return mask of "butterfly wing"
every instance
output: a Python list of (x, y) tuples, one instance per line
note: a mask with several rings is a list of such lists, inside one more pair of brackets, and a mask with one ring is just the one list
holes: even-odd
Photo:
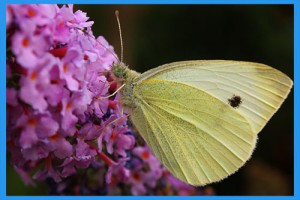
[(281, 72), (269, 66), (257, 63), (234, 61), (214, 60), (210, 61), (191, 61), (177, 62), (160, 66), (141, 75), (140, 82), (148, 79), (169, 80), (186, 84), (197, 88), (217, 98), (227, 104), (228, 100), (234, 96), (239, 96), (241, 99), (241, 105), (235, 110), (245, 117), (255, 133), (257, 133), (263, 128), (266, 123), (278, 109), (290, 91), (293, 84), (292, 80), (287, 76)]
[(254, 134), (248, 122), (244, 117), (229, 106), (218, 99), (198, 89), (185, 84), (162, 80), (151, 80), (144, 81), (136, 86), (134, 90), (134, 94), (136, 98), (136, 106), (132, 112), (131, 119), (139, 132), (143, 137), (153, 152), (169, 171), (181, 180), (193, 185), (203, 185), (223, 179), (234, 172), (244, 164), (250, 157), (255, 146), (256, 140), (256, 134)]
[[(250, 157), (256, 144), (257, 134), (285, 99), (292, 85), (292, 81), (286, 76), (280, 72), (267, 66), (254, 63), (227, 61), (193, 61), (168, 64), (149, 71), (143, 74), (133, 90), (136, 105), (131, 116), (131, 120), (154, 153), (169, 171), (181, 180), (193, 185), (203, 185), (220, 180), (233, 173), (243, 165)], [(232, 108), (227, 101), (234, 95), (241, 96), (241, 105), (237, 108)]]

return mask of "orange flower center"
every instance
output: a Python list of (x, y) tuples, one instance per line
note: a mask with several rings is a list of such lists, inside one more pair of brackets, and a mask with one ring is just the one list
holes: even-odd
[(67, 65), (65, 64), (64, 63), (63, 68), (64, 73), (68, 72), (67, 71)]
[(112, 140), (116, 139), (117, 135), (117, 133), (113, 132), (112, 133), (111, 138)]
[(51, 82), (50, 80), (51, 84), (58, 84), (60, 82), (57, 80), (51, 80)]
[(33, 71), (30, 77), (31, 80), (35, 80), (37, 76), (38, 75), (34, 72)]
[(29, 41), (28, 38), (24, 38), (22, 41), (22, 45), (25, 47), (27, 47), (29, 45)]
[(63, 27), (65, 25), (64, 21), (60, 21), (58, 24), (59, 27)]
[(37, 14), (36, 13), (33, 9), (30, 8), (30, 10), (29, 8), (27, 13), (29, 17), (33, 17)]
[(31, 118), (30, 120), (29, 118), (27, 123), (29, 124), (27, 125), (34, 126), (38, 123), (37, 122), (35, 119)]
[(150, 155), (149, 152), (145, 151), (144, 151), (141, 156), (142, 156), (143, 159), (148, 159)]
[(139, 174), (138, 173), (134, 173), (132, 176), (134, 180), (139, 181), (141, 180), (141, 178)]
[(71, 107), (71, 103), (69, 101), (66, 106), (66, 108), (68, 111)]
[(57, 141), (58, 137), (59, 139), (59, 134), (57, 133), (52, 136), (50, 136), (50, 140), (53, 141)]

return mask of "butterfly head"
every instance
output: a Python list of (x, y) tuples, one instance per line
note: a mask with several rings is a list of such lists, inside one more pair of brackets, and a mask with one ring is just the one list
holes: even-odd
[(124, 63), (115, 63), (117, 64), (113, 64), (111, 70), (113, 74), (117, 80), (122, 80), (126, 79), (129, 69), (128, 68)]
[(128, 84), (130, 81), (130, 83), (140, 75), (140, 74), (134, 71), (129, 69), (124, 63), (117, 63), (112, 65), (111, 71), (113, 74), (118, 83), (123, 84)]

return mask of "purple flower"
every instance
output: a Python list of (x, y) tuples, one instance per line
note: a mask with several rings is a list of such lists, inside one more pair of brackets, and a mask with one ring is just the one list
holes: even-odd
[(47, 47), (45, 42), (41, 36), (38, 36), (28, 35), (25, 33), (15, 33), (12, 39), (12, 47), (13, 53), (17, 56), (17, 60), (19, 64), (26, 68), (30, 69), (34, 68), (39, 60), (39, 57), (37, 57), (37, 53), (44, 52), (43, 48)]
[(61, 134), (57, 133), (56, 134), (52, 136), (49, 138), (54, 147), (54, 155), (58, 158), (63, 159), (68, 157), (72, 155), (73, 151), (73, 147)]
[(148, 164), (151, 170), (159, 169), (161, 166), (161, 164), (157, 158), (151, 153), (149, 148), (147, 147), (137, 147), (133, 149), (133, 154), (139, 157), (143, 160), (145, 164)]
[(57, 130), (58, 130), (58, 126), (57, 122), (52, 119), (51, 116), (45, 115), (33, 116), (35, 115), (28, 116), (23, 114), (19, 119), (17, 123), (17, 127), (23, 128), (23, 131), (21, 132), (20, 141), (21, 146), (25, 149), (30, 147), (38, 142), (39, 139), (43, 140), (44, 139), (56, 134)]
[[(101, 141), (101, 131), (103, 123), (96, 126), (89, 116), (96, 115), (101, 120), (102, 116), (108, 111), (108, 92), (109, 84), (102, 72), (108, 69), (102, 66), (109, 66), (115, 61), (115, 57), (102, 57), (107, 51), (95, 38), (92, 34), (91, 27), (92, 23), (83, 11), (73, 12), (73, 5), (59, 7), (55, 5), (7, 5), (7, 30), (14, 24), (14, 28), (10, 38), (11, 49), (15, 59), (7, 59), (7, 78), (13, 81), (12, 87), (7, 88), (8, 124), (7, 140), (10, 145), (8, 149), (12, 154), (13, 162), (17, 165), (20, 172), (26, 167), (27, 171), (34, 170), (34, 165), (28, 169), (25, 165), (26, 162), (39, 161), (46, 159), (49, 164), (53, 162), (58, 166), (47, 168), (36, 173), (34, 177), (40, 180), (51, 177), (60, 182), (60, 173), (64, 177), (76, 172), (78, 168), (87, 168), (94, 162), (98, 150), (92, 147), (89, 140)], [(108, 46), (109, 50), (108, 54), (112, 54), (113, 48)], [(124, 149), (128, 149), (127, 141), (125, 141)], [(103, 37), (102, 42), (108, 44)], [(120, 112), (115, 109), (111, 111)], [(121, 149), (121, 154), (125, 155)], [(18, 76), (18, 79), (12, 78)]]
[(75, 75), (79, 72), (79, 68), (76, 65), (76, 64), (80, 66), (81, 63), (83, 59), (83, 55), (81, 51), (80, 50), (79, 46), (74, 46), (72, 47), (68, 47), (68, 49), (66, 55), (63, 57), (62, 62), (59, 67), (60, 71), (60, 78), (65, 80), (67, 85), (68, 89), (72, 91), (77, 91), (79, 88), (79, 82), (75, 77)]
[[(32, 178), (39, 182), (50, 178), (59, 184), (55, 190), (64, 195), (65, 189), (77, 194), (83, 193), (88, 190), (111, 195), (121, 194), (146, 195), (155, 193), (163, 183), (170, 190), (170, 194), (177, 194), (182, 195), (195, 193), (195, 188), (183, 183), (171, 176), (152, 153), (147, 146), (139, 146), (135, 139), (141, 140), (139, 136), (132, 133), (127, 125), (127, 115), (123, 114), (118, 95), (111, 97), (118, 87), (110, 71), (112, 64), (119, 61), (112, 46), (101, 36), (95, 37), (92, 31), (93, 21), (89, 21), (87, 14), (79, 10), (73, 13), (73, 5), (63, 6), (44, 4), (35, 5), (31, 4), (25, 5), (15, 4), (6, 6), (6, 29), (9, 33), (7, 39), (7, 58), (6, 69), (7, 85), (6, 94), (7, 116), (7, 150), (11, 155), (11, 161), (15, 169), (26, 184), (34, 185)], [(78, 178), (79, 182), (73, 182), (75, 176), (68, 180), (68, 177), (77, 173), (79, 169), (84, 169), (85, 176)], [(97, 186), (91, 185), (88, 178), (98, 179)], [(92, 169), (98, 173), (92, 178), (89, 174)], [(29, 175), (34, 173), (33, 178)]]
[(52, 163), (51, 156), (49, 155), (45, 160), (45, 168), (41, 170), (39, 170), (34, 174), (33, 178), (39, 180), (44, 180), (49, 177), (49, 178), (53, 178), (55, 182), (60, 182), (61, 180), (60, 174), (53, 168)]
[(79, 139), (77, 139), (77, 143), (75, 147), (75, 152), (76, 152), (75, 154), (76, 158), (81, 159), (87, 160), (86, 159), (86, 158), (93, 157), (97, 155), (97, 151), (89, 145), (83, 140)]
[[(24, 159), (28, 161), (38, 161), (42, 159), (47, 157), (51, 151), (54, 151), (55, 149), (53, 145), (47, 141), (42, 141), (38, 140), (35, 144), (30, 146), (31, 147), (25, 148), (26, 149), (21, 148), (21, 152)], [(16, 160), (18, 165), (20, 164), (18, 160)], [(19, 161), (24, 161), (22, 160), (21, 160)]]
[(71, 97), (70, 98), (71, 95), (69, 91), (65, 90), (64, 91), (64, 99), (63, 97), (62, 102), (61, 117), (62, 115), (61, 127), (65, 132), (69, 132), (69, 134), (67, 135), (72, 136), (75, 132), (75, 125), (78, 119), (73, 113), (73, 110), (76, 108), (74, 104), (76, 104), (75, 103)]
[(56, 10), (55, 5), (37, 4), (33, 4), (21, 5), (13, 4), (15, 5), (10, 5), (8, 6), (12, 9), (17, 21), (20, 25), (22, 29), (22, 31), (31, 31), (31, 29), (27, 29), (24, 25), (28, 25), (28, 24), (32, 27), (36, 27), (48, 25), (52, 21), (56, 14)]
[(16, 106), (18, 105), (17, 98), (17, 94), (18, 96), (17, 90), (16, 90), (12, 88), (8, 88), (6, 91), (6, 101), (8, 105), (12, 106)]
[[(95, 47), (96, 52), (98, 55), (100, 60), (101, 66), (102, 67), (107, 70), (110, 69), (111, 65), (111, 63), (116, 62), (116, 55), (114, 52), (114, 51), (113, 47), (109, 45), (107, 41), (101, 36), (100, 35), (97, 39), (97, 41)], [(104, 46), (105, 48), (102, 47)], [(100, 45), (101, 44), (103, 45)]]
[(82, 169), (86, 168), (94, 161), (94, 157), (97, 155), (97, 151), (84, 141), (81, 139), (77, 139), (77, 143), (74, 147), (74, 155), (69, 157), (65, 159), (61, 166), (63, 167), (62, 174), (63, 177), (66, 177), (74, 173), (75, 173), (77, 168)]
[(142, 162), (134, 167), (135, 170), (132, 173), (131, 179), (128, 182), (132, 184), (132, 188), (131, 190), (133, 194), (137, 195), (141, 195), (145, 194), (146, 188), (154, 188), (159, 180), (162, 176), (164, 168), (163, 168), (161, 164), (158, 160), (150, 151), (148, 147), (144, 146), (145, 147), (139, 146), (141, 147), (135, 147), (133, 150), (133, 154), (139, 158)]
[(61, 177), (60, 177), (59, 173), (52, 168), (48, 169), (40, 170), (34, 174), (33, 179), (39, 180), (42, 181), (46, 179), (47, 178), (53, 178), (55, 182), (59, 182), (61, 181)]
[(7, 7), (6, 12), (6, 30), (7, 28), (8, 27), (9, 27), (12, 21), (12, 13), (11, 9)]
[(100, 137), (101, 131), (101, 127), (98, 125), (96, 125), (92, 123), (87, 123), (79, 130), (78, 135), (79, 137), (87, 140), (94, 140)]
[[(49, 55), (44, 57), (38, 61), (34, 64), (36, 65), (34, 69), (28, 69), (27, 75), (22, 77), (20, 81), (20, 85), (22, 86), (20, 90), (20, 96), (23, 101), (29, 104), (40, 112), (44, 112), (47, 109), (48, 105), (47, 99), (49, 98), (51, 103), (57, 102), (62, 99), (60, 95), (56, 96), (53, 94), (62, 93), (62, 89), (58, 89), (56, 84), (51, 79), (51, 75), (55, 76), (54, 75), (53, 69), (56, 63), (56, 59), (55, 59)], [(50, 93), (51, 89), (56, 89), (54, 92)], [(58, 100), (53, 100), (58, 97)]]
[(136, 171), (131, 174), (131, 175), (129, 183), (133, 184), (132, 185), (131, 189), (131, 193), (134, 195), (145, 195), (147, 191), (147, 190), (144, 184), (145, 178), (145, 172), (140, 171)]
[(126, 156), (126, 154), (125, 150), (133, 148), (134, 143), (135, 141), (133, 136), (126, 134), (128, 132), (128, 128), (125, 126), (124, 125), (124, 120), (119, 120), (119, 122), (116, 122), (116, 124), (115, 128), (107, 128), (103, 134), (103, 138), (106, 143), (107, 143), (106, 146), (108, 153), (112, 154), (114, 152), (124, 157)]
[[(116, 162), (113, 161), (109, 163), (109, 166), (105, 176), (107, 185), (108, 184), (116, 184), (120, 182), (127, 182), (130, 176), (130, 169), (129, 171), (126, 167), (125, 169), (125, 164), (128, 159), (126, 158), (122, 158), (124, 159), (120, 159)], [(104, 155), (102, 153), (102, 160)], [(108, 159), (110, 158), (105, 158)]]

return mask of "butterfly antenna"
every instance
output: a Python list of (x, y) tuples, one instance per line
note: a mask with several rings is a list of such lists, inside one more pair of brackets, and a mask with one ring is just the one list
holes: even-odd
[(115, 14), (117, 20), (119, 31), (120, 40), (121, 46), (121, 62), (123, 62), (123, 44), (122, 35), (120, 22), (119, 17), (119, 11), (117, 10), (116, 9)]

